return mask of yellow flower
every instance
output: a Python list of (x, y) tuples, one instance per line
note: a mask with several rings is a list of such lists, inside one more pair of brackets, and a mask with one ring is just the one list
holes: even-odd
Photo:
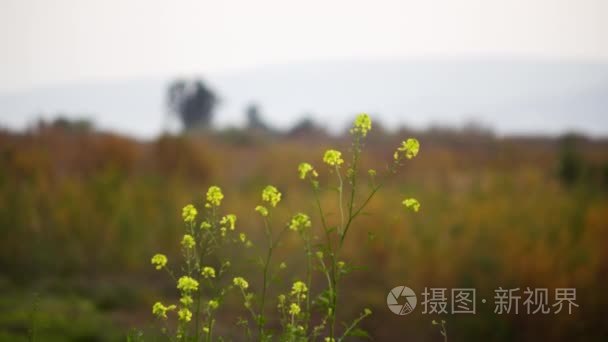
[(248, 288), (249, 284), (248, 283), (244, 278), (240, 277), (235, 277), (233, 280), (234, 285), (244, 290)]
[(188, 322), (190, 321), (192, 317), (192, 313), (189, 309), (185, 308), (183, 308), (178, 311), (179, 320), (186, 322)]
[(286, 297), (284, 294), (280, 294), (278, 297), (278, 302), (277, 306), (280, 308), (282, 308), (283, 307), (285, 303)]
[(297, 213), (292, 219), (288, 228), (294, 231), (299, 231), (305, 228), (307, 228), (311, 227), (311, 222), (309, 216), (305, 214), (301, 213)]
[(405, 208), (410, 208), (416, 212), (418, 212), (420, 208), (420, 204), (416, 199), (412, 198), (407, 198), (401, 203), (407, 207)]
[(232, 214), (229, 214), (225, 216), (220, 220), (220, 224), (224, 225), (228, 224), (228, 227), (231, 229), (229, 230), (234, 230), (235, 228), (235, 224), (237, 219), (236, 215)]
[(214, 267), (206, 266), (202, 268), (201, 274), (202, 274), (204, 278), (215, 278), (216, 274)]
[(364, 137), (365, 137), (367, 133), (372, 127), (372, 123), (371, 119), (368, 114), (364, 113), (362, 113), (357, 116), (354, 122), (353, 128), (351, 129), (351, 133), (354, 134), (359, 133)]
[(281, 194), (277, 189), (277, 188), (271, 185), (268, 185), (263, 189), (262, 194), (262, 201), (270, 203), (273, 207), (277, 207), (276, 206), (281, 199)]
[(413, 138), (409, 138), (405, 141), (402, 141), (401, 146), (398, 147), (394, 154), (394, 158), (397, 162), (401, 158), (403, 154), (407, 159), (411, 159), (417, 155), (419, 151), (420, 147), (419, 141)]
[(208, 305), (208, 307), (210, 310), (214, 310), (218, 308), (219, 306), (219, 302), (216, 300), (209, 300)]
[(243, 243), (247, 242), (246, 241), (246, 234), (244, 233), (240, 233), (239, 236), (240, 241)]
[(224, 197), (224, 196), (221, 190), (218, 186), (210, 186), (206, 194), (206, 198), (207, 202), (211, 205), (218, 206), (220, 206), (221, 202)]
[(268, 209), (266, 207), (259, 205), (257, 206), (256, 206), (255, 210), (263, 216), (268, 216)]
[(307, 287), (305, 283), (301, 281), (296, 281), (292, 286), (292, 287), (291, 295), (300, 296), (298, 295), (304, 294), (308, 291)]
[(193, 301), (192, 297), (188, 295), (184, 295), (181, 299), (180, 297), (180, 302), (185, 306), (190, 306), (193, 302)]
[(184, 222), (189, 223), (194, 221), (197, 215), (197, 209), (191, 204), (187, 204), (182, 210), (182, 215)]
[(154, 265), (157, 270), (159, 270), (166, 266), (168, 260), (166, 256), (163, 254), (155, 254), (151, 259), (151, 263)]
[(179, 278), (177, 288), (185, 292), (195, 291), (197, 290), (199, 285), (198, 281), (188, 276), (183, 276)]
[(188, 249), (189, 249), (193, 248), (195, 244), (195, 240), (194, 239), (191, 235), (187, 234), (186, 233), (183, 237), (181, 242), (182, 246)]
[(341, 152), (340, 152), (336, 150), (330, 149), (325, 152), (325, 153), (323, 157), (323, 161), (327, 164), (331, 166), (337, 166), (342, 165), (344, 161), (341, 156)]
[(295, 303), (293, 303), (290, 305), (289, 314), (292, 315), (298, 315), (301, 311), (301, 309), (299, 305)]
[(308, 173), (311, 172), (311, 173), (314, 177), (318, 177), (318, 174), (314, 169), (311, 164), (304, 162), (302, 163), (300, 163), (298, 167), (299, 175), (300, 179), (305, 179)]
[(169, 311), (173, 310), (177, 307), (174, 305), (164, 306), (161, 302), (157, 302), (153, 305), (152, 312), (153, 314), (160, 318), (166, 319), (167, 317), (166, 313)]

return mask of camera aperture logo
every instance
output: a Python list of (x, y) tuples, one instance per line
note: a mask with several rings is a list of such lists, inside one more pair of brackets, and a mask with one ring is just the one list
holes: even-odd
[(398, 315), (406, 315), (412, 312), (415, 308), (417, 304), (417, 299), (416, 295), (413, 290), (408, 287), (404, 286), (397, 286), (390, 291), (387, 296), (387, 304), (389, 309), (394, 313)]
[[(547, 288), (532, 288), (528, 287), (522, 288), (500, 288), (494, 289), (494, 314), (500, 315), (509, 314), (520, 314), (520, 311), (528, 315), (545, 314), (558, 314), (565, 310), (569, 316), (578, 308), (576, 288), (558, 287), (552, 292)], [(477, 314), (477, 290), (473, 288), (431, 288), (425, 287), (421, 295), (422, 314)], [(417, 304), (417, 296), (411, 288), (404, 286), (397, 286), (390, 291), (387, 296), (387, 306), (394, 313), (398, 315), (407, 315), (415, 309)], [(489, 303), (485, 298), (481, 298), (481, 304)]]

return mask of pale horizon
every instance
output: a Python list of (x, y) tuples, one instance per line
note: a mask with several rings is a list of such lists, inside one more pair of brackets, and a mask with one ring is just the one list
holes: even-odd
[[(46, 120), (62, 112), (74, 117), (89, 115), (100, 127), (140, 137), (155, 137), (164, 127), (163, 97), (166, 85), (158, 82), (178, 77), (202, 77), (226, 101), (218, 108), (215, 123), (221, 127), (242, 124), (244, 107), (250, 102), (260, 102), (268, 120), (277, 127), (286, 128), (308, 111), (336, 132), (355, 112), (377, 113), (387, 125), (407, 124), (422, 128), (434, 123), (457, 126), (473, 118), (502, 133), (538, 132), (552, 135), (573, 129), (594, 135), (608, 135), (604, 101), (600, 98), (608, 84), (608, 2), (601, 0), (482, 1), (478, 0), (440, 1), (325, 1), (291, 2), (275, 0), (250, 1), (129, 1), (61, 0), (55, 1), (5, 0), (0, 5), (0, 126), (21, 130), (42, 115)], [(456, 67), (417, 69), (409, 66), (404, 69), (394, 65), (434, 62), (450, 64), (462, 61), (480, 61), (478, 66), (462, 70)], [(373, 65), (370, 71), (350, 69), (335, 73), (329, 65), (360, 63)], [(501, 71), (501, 63), (525, 64), (508, 72)], [(353, 73), (366, 74), (360, 79), (374, 84), (352, 84)], [(311, 74), (315, 77), (304, 89), (298, 85)], [(537, 62), (544, 67), (539, 71), (524, 65)], [(487, 60), (499, 65), (484, 70)], [(124, 93), (107, 87), (127, 87)], [(140, 90), (126, 85), (131, 83), (141, 84)]]
[(171, 3), (148, 1), (68, 1), (4, 0), (0, 5), (0, 40), (2, 44), (0, 58), (0, 93), (68, 83), (201, 73), (224, 73), (270, 65), (359, 59), (363, 60), (459, 58), (514, 58), (551, 60), (608, 61), (608, 2), (600, 0), (569, 1), (541, 0), (532, 2), (520, 0), (506, 2), (469, 0), (451, 1), (378, 1), (374, 3), (344, 0), (328, 2), (317, 0), (300, 3), (271, 0), (255, 1), (176, 1)]

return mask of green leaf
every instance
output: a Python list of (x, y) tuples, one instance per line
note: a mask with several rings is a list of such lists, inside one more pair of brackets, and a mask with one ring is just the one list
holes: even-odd
[(364, 330), (360, 328), (353, 328), (347, 335), (347, 336), (358, 337), (362, 338), (371, 339), (371, 336)]

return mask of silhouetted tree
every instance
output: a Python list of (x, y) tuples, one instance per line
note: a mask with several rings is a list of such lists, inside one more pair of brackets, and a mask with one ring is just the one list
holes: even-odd
[(306, 137), (306, 136), (310, 137), (320, 135), (324, 135), (325, 133), (322, 127), (318, 126), (309, 115), (305, 115), (305, 117), (298, 122), (288, 131), (287, 135), (290, 137), (299, 137), (301, 136)]
[(200, 80), (194, 80), (190, 81), (182, 80), (177, 80), (169, 85), (167, 96), (167, 102), (170, 112), (178, 116), (182, 123), (185, 130), (190, 130), (196, 128), (205, 128), (209, 126), (213, 115), (213, 111), (217, 103), (217, 96)]
[(561, 180), (565, 185), (573, 185), (580, 179), (583, 174), (584, 168), (584, 161), (579, 151), (577, 145), (581, 142), (583, 138), (575, 134), (567, 134), (561, 137), (559, 143), (559, 156), (558, 173)]
[(263, 120), (261, 116), (259, 106), (254, 103), (248, 105), (245, 111), (247, 118), (247, 128), (251, 130), (261, 131), (265, 132), (269, 130), (268, 126)]

